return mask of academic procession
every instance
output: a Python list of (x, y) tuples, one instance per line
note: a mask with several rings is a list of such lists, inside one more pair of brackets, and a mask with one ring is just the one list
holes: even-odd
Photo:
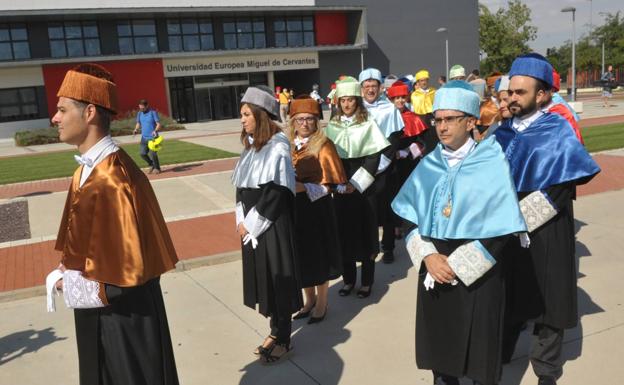
[[(246, 310), (237, 319), (255, 328), (244, 346), (225, 346), (248, 359), (249, 368), (240, 384), (265, 384), (268, 370), (283, 371), (280, 383), (289, 384), (294, 360), (305, 355), (302, 339), (324, 347), (329, 340), (361, 346), (360, 359), (348, 365), (369, 366), (379, 354), (409, 351), (414, 366), (428, 373), (426, 378), (403, 379), (405, 383), (497, 385), (509, 369), (515, 352), (525, 348), (534, 385), (565, 384), (564, 336), (580, 322), (574, 210), (578, 187), (590, 183), (602, 170), (585, 148), (578, 115), (559, 93), (561, 78), (546, 58), (534, 52), (518, 56), (508, 69), (483, 76), (458, 64), (438, 80), (429, 68), (412, 68), (408, 74), (391, 74), (356, 62), (348, 71), (327, 66), (319, 70), (321, 82), (331, 72), (331, 82), (307, 88), (300, 86), (318, 64), (317, 52), (309, 59), (292, 59), (287, 65), (303, 65), (281, 74), (278, 82), (292, 91), (287, 97), (276, 86), (274, 75), (231, 80), (232, 96), (211, 95), (212, 100), (225, 100), (240, 121), (239, 156), (230, 178), (235, 194), (235, 225), (230, 229), (239, 238), (241, 259), (234, 272), (243, 285), (226, 284), (225, 290)], [(178, 369), (181, 364), (172, 335), (186, 325), (169, 322), (172, 312), (189, 314), (186, 320), (227, 338), (231, 329), (216, 330), (210, 319), (192, 316), (204, 306), (187, 296), (182, 307), (164, 300), (172, 291), (161, 285), (162, 276), (175, 269), (179, 258), (158, 199), (145, 171), (111, 138), (111, 119), (122, 110), (125, 89), (136, 86), (127, 79), (117, 79), (105, 60), (63, 66), (62, 80), (53, 95), (52, 119), (61, 141), (77, 148), (76, 169), (68, 190), (55, 246), (61, 257), (56, 268), (47, 274), (45, 300), (41, 299), (41, 308), (51, 320), (66, 308), (72, 310), (78, 363), (58, 361), (59, 370), (73, 372), (80, 385), (183, 385)], [(403, 287), (413, 317), (397, 320), (412, 332), (395, 333), (390, 340), (367, 342), (331, 328), (328, 321), (345, 317), (346, 308), (384, 307), (386, 320), (374, 328), (389, 328), (401, 307), (373, 299), (390, 275), (398, 282), (407, 278), (406, 266), (417, 278), (415, 285)], [(209, 70), (169, 57), (170, 95), (187, 86), (172, 73)], [(197, 119), (200, 113), (177, 95), (173, 107), (180, 118)], [(160, 173), (158, 158), (142, 152), (152, 174)], [(200, 355), (191, 364), (200, 372), (205, 364)], [(269, 62), (249, 60), (258, 70)], [(146, 100), (141, 99), (141, 114), (149, 112)], [(209, 233), (193, 242), (211, 242)], [(378, 372), (397, 370), (378, 364)], [(197, 92), (215, 92), (212, 88), (197, 87)], [(528, 334), (528, 345), (518, 341)], [(137, 130), (145, 120), (137, 118)]]

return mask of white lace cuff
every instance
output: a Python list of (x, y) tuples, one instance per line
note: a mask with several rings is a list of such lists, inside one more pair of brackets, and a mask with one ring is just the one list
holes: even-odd
[(389, 166), (391, 164), (392, 160), (387, 157), (383, 154), (381, 154), (380, 161), (377, 169), (376, 174), (379, 174), (386, 170)]
[(235, 213), (236, 215), (236, 226), (238, 227), (239, 224), (243, 222), (245, 218), (243, 205), (242, 202), (238, 202), (236, 205)]
[(254, 206), (247, 214), (243, 222), (244, 226), (252, 237), (256, 239), (270, 227), (273, 222), (261, 216), (257, 211)]
[(347, 188), (346, 184), (341, 184), (336, 186), (336, 192), (340, 194), (344, 194), (346, 192)]
[(354, 174), (350, 179), (350, 183), (362, 194), (374, 181), (374, 176), (369, 173), (361, 166)]
[(304, 185), (306, 189), (306, 193), (311, 202), (313, 202), (325, 196), (329, 193), (329, 191), (326, 186), (320, 184), (308, 183), (304, 183)]
[(422, 238), (417, 229), (414, 229), (406, 238), (407, 242), (406, 247), (411, 260), (416, 268), (419, 269), (422, 262), (425, 257), (431, 254), (438, 253), (438, 252), (434, 244), (427, 238)]
[(56, 269), (47, 275), (46, 280), (46, 286), (47, 312), (56, 312), (55, 300), (55, 296), (57, 296), (60, 294), (56, 288), (56, 284), (59, 280), (63, 278), (63, 273), (58, 269)]
[(547, 196), (547, 195), (540, 191), (535, 191), (527, 196), (519, 202), (520, 208), (526, 223), (529, 234), (544, 224), (554, 217), (557, 213), (557, 209)]
[(479, 241), (473, 241), (462, 245), (453, 251), (447, 260), (448, 263), (459, 279), (467, 286), (469, 286), (481, 277), (495, 265), (496, 261), (487, 250), (483, 247)]
[(100, 286), (99, 282), (87, 279), (82, 276), (82, 272), (75, 270), (66, 270), (63, 274), (63, 292), (65, 303), (68, 308), (78, 309), (99, 308), (105, 306), (99, 296)]

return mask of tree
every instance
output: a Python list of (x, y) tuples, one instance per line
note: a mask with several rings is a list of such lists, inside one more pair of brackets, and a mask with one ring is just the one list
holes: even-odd
[(484, 4), (479, 4), (479, 18), (480, 24), (479, 31), (480, 47), (483, 58), (480, 65), (482, 73), (489, 73), (494, 71), (507, 72), (516, 57), (531, 51), (527, 43), (536, 39), (537, 28), (531, 25), (531, 10), (519, 0), (509, 0), (506, 8), (500, 8), (493, 14)]

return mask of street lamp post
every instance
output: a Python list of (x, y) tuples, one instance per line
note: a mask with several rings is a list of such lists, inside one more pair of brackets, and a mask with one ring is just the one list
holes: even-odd
[(437, 33), (446, 33), (445, 38), (445, 55), (446, 73), (446, 77), (448, 80), (449, 72), (449, 61), (448, 40), (448, 29), (445, 27), (441, 27), (436, 30)]
[(575, 56), (575, 15), (576, 7), (566, 7), (561, 10), (561, 12), (572, 12), (572, 81), (571, 96), (570, 100), (574, 102), (576, 99), (576, 79)]

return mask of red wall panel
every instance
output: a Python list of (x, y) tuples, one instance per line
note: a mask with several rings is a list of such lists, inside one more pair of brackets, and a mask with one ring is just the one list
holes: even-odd
[[(111, 72), (118, 89), (118, 111), (121, 116), (130, 110), (137, 109), (137, 101), (143, 98), (147, 99), (152, 107), (170, 116), (168, 105), (162, 62), (160, 59), (143, 59), (136, 60), (96, 62)], [(43, 75), (50, 118), (56, 113), (57, 98), (56, 94), (62, 82), (67, 71), (80, 63), (63, 63), (65, 64), (43, 65)]]
[(317, 13), (315, 16), (315, 35), (316, 45), (340, 45), (349, 44), (347, 30), (347, 21), (346, 14), (342, 13)]

